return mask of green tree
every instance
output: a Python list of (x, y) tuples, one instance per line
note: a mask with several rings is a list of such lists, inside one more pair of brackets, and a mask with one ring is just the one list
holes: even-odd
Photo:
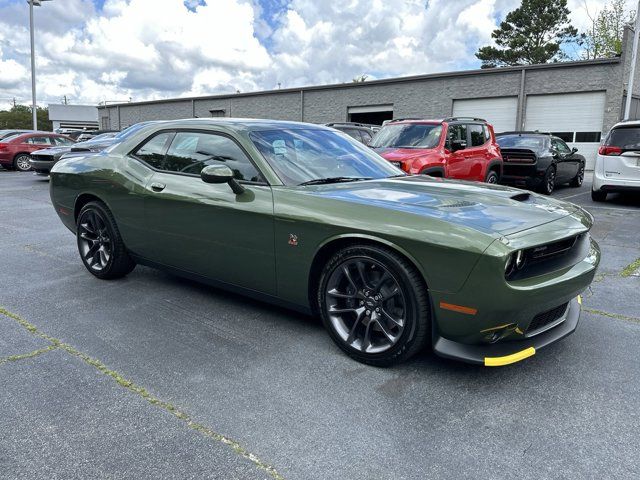
[(354, 83), (362, 83), (366, 81), (368, 77), (368, 75), (367, 74), (363, 74), (353, 78), (352, 81)]
[(604, 6), (602, 10), (591, 15), (585, 3), (585, 8), (591, 22), (590, 29), (582, 34), (583, 58), (588, 59), (617, 57), (622, 53), (622, 39), (625, 25), (634, 21), (635, 12), (625, 9), (626, 0), (612, 0)]
[(569, 11), (566, 0), (523, 0), (520, 7), (508, 13), (505, 20), (501, 22), (500, 27), (492, 32), (492, 36), (497, 46), (485, 46), (479, 49), (475, 56), (482, 61), (482, 68), (530, 64), (540, 64), (560, 60), (567, 57), (561, 50), (561, 44), (578, 41), (578, 32), (571, 24), (569, 18)]
[[(32, 108), (24, 105), (17, 105), (8, 110), (4, 110), (0, 111), (0, 129), (32, 129)], [(37, 107), (38, 130), (52, 131), (52, 123), (49, 119), (48, 114), (48, 109), (46, 108)]]

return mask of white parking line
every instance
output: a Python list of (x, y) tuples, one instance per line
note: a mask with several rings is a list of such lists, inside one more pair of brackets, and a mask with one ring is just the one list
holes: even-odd
[(559, 196), (559, 198), (565, 199), (572, 198), (588, 194), (591, 191), (587, 191), (583, 192), (571, 195), (565, 196)]

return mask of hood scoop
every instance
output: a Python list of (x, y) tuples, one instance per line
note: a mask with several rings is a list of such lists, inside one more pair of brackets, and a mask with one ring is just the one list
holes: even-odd
[(531, 194), (527, 192), (523, 192), (515, 194), (509, 197), (512, 201), (513, 200), (520, 202), (525, 202), (529, 200), (531, 196)]

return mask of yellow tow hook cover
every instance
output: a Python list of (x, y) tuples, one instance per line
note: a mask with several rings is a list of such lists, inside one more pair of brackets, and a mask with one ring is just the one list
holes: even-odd
[(528, 348), (510, 355), (499, 357), (485, 357), (484, 361), (484, 365), (490, 367), (504, 366), (518, 362), (534, 355), (535, 353), (535, 347), (530, 347)]

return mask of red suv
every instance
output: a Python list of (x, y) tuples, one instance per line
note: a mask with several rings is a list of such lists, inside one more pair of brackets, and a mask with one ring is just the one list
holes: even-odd
[(31, 165), (29, 161), (29, 154), (34, 151), (59, 146), (67, 146), (76, 143), (70, 138), (63, 135), (47, 132), (30, 132), (28, 133), (21, 133), (11, 136), (5, 138), (0, 141), (0, 165), (7, 169), (16, 169), (20, 171), (26, 171), (31, 170)]
[(412, 174), (425, 174), (433, 176), (496, 183), (500, 180), (502, 169), (502, 160), (499, 147), (496, 142), (493, 127), (484, 120), (475, 118), (448, 118), (443, 120), (400, 119), (389, 122), (378, 132), (369, 145), (380, 155), (405, 171)]

